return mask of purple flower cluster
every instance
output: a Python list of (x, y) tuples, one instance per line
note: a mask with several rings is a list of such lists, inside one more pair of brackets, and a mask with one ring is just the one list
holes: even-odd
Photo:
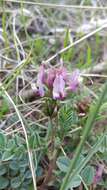
[(41, 65), (37, 77), (37, 82), (36, 86), (32, 85), (32, 88), (36, 94), (37, 93), (40, 97), (44, 97), (45, 96), (46, 86), (52, 93), (52, 98), (56, 100), (58, 100), (56, 99), (62, 100), (66, 97), (67, 93), (67, 91), (76, 91), (79, 84), (79, 80), (80, 74), (79, 70), (76, 70), (71, 73), (71, 74), (67, 72), (66, 68), (62, 66), (58, 68), (51, 68), (47, 70), (45, 69), (45, 65)]

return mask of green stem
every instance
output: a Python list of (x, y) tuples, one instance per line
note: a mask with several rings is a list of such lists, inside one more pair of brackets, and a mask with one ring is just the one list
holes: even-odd
[(89, 116), (87, 120), (85, 128), (83, 132), (83, 136), (82, 137), (79, 145), (77, 149), (76, 150), (74, 158), (71, 162), (69, 169), (65, 177), (64, 178), (63, 182), (61, 186), (60, 190), (65, 190), (68, 184), (70, 176), (73, 171), (73, 168), (74, 170), (76, 164), (81, 152), (87, 137), (89, 134), (92, 128), (97, 115), (103, 100), (107, 91), (107, 83), (106, 83), (101, 95), (98, 101), (93, 110), (90, 110)]

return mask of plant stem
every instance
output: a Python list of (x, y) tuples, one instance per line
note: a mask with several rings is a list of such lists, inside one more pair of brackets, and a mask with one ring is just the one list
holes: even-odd
[(69, 169), (65, 177), (61, 186), (60, 190), (66, 190), (67, 184), (68, 186), (69, 178), (70, 176), (73, 171), (73, 168), (74, 170), (76, 164), (81, 152), (84, 145), (86, 139), (89, 134), (89, 132), (90, 132), (92, 128), (97, 115), (103, 100), (107, 91), (107, 83), (106, 83), (101, 95), (98, 101), (93, 110), (91, 108), (90, 111), (89, 116), (86, 123), (85, 128), (83, 132), (83, 136), (82, 137), (79, 145), (77, 149), (76, 150), (74, 158), (71, 162)]
[(43, 183), (40, 188), (40, 190), (45, 190), (45, 188), (49, 185), (47, 184), (51, 181), (53, 174), (54, 169), (55, 171), (56, 165), (56, 161), (59, 155), (60, 151), (59, 149), (57, 150), (56, 150), (55, 154), (52, 160), (50, 161), (48, 171), (46, 172), (46, 176)]

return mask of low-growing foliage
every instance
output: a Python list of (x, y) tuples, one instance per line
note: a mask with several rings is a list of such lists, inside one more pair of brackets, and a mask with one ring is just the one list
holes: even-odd
[(107, 111), (107, 83), (105, 83), (107, 66), (106, 68), (106, 32), (102, 31), (106, 26), (106, 4), (104, 1), (82, 0), (72, 0), (72, 6), (70, 0), (51, 0), (42, 2), (14, 0), (6, 1), (0, 1), (0, 97), (0, 190), (81, 190), (85, 189), (88, 190), (107, 190), (107, 123), (106, 119)]

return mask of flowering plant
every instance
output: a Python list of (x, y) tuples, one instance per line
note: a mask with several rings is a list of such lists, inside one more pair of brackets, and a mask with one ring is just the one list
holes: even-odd
[(32, 88), (35, 93), (36, 94), (41, 97), (43, 97), (47, 94), (47, 90), (49, 91), (48, 95), (51, 95), (52, 99), (57, 100), (61, 100), (65, 99), (68, 93), (71, 92), (75, 92), (77, 89), (79, 85), (80, 71), (77, 69), (75, 70), (71, 73), (67, 72), (67, 69), (63, 66), (58, 67), (60, 68), (51, 68), (46, 71), (46, 67), (45, 65), (41, 65), (37, 76), (37, 81), (36, 86), (33, 82), (32, 87)]

